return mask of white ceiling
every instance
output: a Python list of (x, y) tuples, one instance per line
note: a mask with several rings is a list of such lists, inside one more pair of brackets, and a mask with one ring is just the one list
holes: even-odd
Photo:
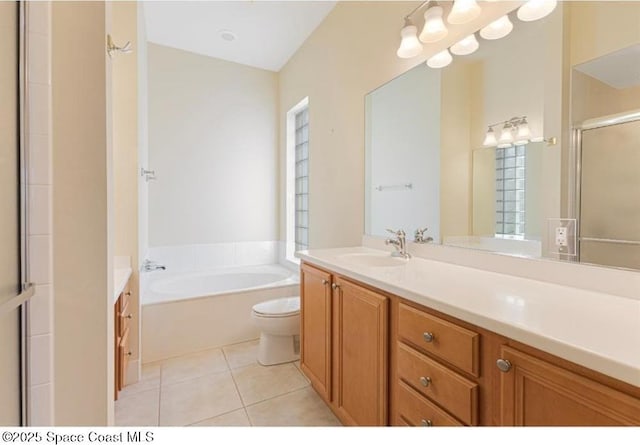
[(624, 89), (638, 85), (640, 85), (640, 45), (634, 45), (624, 49), (614, 52), (574, 67), (583, 73), (595, 78), (616, 89)]
[[(278, 72), (335, 5), (336, 1), (260, 1), (237, 0), (233, 1), (144, 1), (147, 41), (230, 61)], [(230, 30), (237, 38), (233, 41), (226, 41), (219, 33), (224, 30)]]

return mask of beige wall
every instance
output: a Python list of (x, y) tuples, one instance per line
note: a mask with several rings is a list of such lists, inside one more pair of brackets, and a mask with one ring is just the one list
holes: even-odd
[[(116, 54), (112, 60), (112, 95), (114, 202), (114, 233), (115, 255), (130, 257), (133, 271), (130, 282), (132, 292), (131, 301), (134, 320), (140, 321), (139, 311), (138, 236), (138, 183), (140, 176), (138, 169), (138, 80), (137, 76), (138, 64), (136, 55), (139, 50), (137, 31), (137, 3), (124, 1), (112, 3), (112, 30), (111, 34), (115, 44), (120, 46), (130, 41), (134, 50), (133, 54)], [(132, 323), (130, 332), (131, 362), (133, 368), (139, 361), (139, 323)], [(133, 372), (134, 380), (137, 380), (137, 372)]]
[(109, 6), (103, 2), (52, 2), (52, 91), (53, 167), (53, 236), (55, 348), (55, 416), (57, 425), (106, 425), (112, 422), (114, 363), (113, 341), (112, 226), (109, 208), (112, 203), (110, 104), (110, 64), (104, 50), (110, 15)]
[[(399, 59), (396, 54), (403, 17), (420, 3), (414, 2), (340, 2), (283, 68), (280, 73), (280, 188), (284, 191), (285, 180), (286, 112), (303, 98), (309, 95), (310, 126), (310, 246), (314, 248), (355, 245), (360, 245), (364, 227), (364, 96), (370, 91), (380, 86), (468, 34), (470, 30), (464, 26), (451, 26), (448, 38), (436, 44), (427, 46), (420, 57), (408, 60)], [(484, 3), (482, 16), (475, 21), (474, 31), (517, 6), (518, 2)], [(280, 193), (280, 221), (285, 222), (284, 193)], [(280, 238), (285, 239), (285, 227), (283, 222), (280, 228)]]
[(572, 120), (574, 124), (578, 124), (588, 119), (600, 117), (632, 110), (640, 108), (640, 85), (634, 87), (623, 89), (616, 89), (594, 78), (584, 74), (574, 69), (572, 73)]
[(151, 247), (168, 245), (252, 241), (272, 241), (277, 239), (277, 166), (276, 162), (277, 122), (277, 74), (272, 72), (149, 43), (148, 47), (149, 65), (149, 146), (150, 168), (156, 171), (157, 180), (149, 184), (149, 242)]

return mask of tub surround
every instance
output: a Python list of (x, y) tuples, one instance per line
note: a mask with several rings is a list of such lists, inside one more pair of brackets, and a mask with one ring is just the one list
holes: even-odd
[(131, 259), (130, 257), (122, 256), (118, 256), (114, 258), (114, 276), (113, 278), (114, 282), (112, 300), (114, 305), (117, 301), (119, 296), (123, 291), (128, 281), (132, 274)]
[(363, 247), (303, 251), (296, 255), (304, 261), (335, 272), (502, 335), (633, 385), (640, 386), (640, 332), (637, 328), (640, 315), (640, 300), (581, 289), (415, 257), (403, 265), (387, 267), (366, 265), (353, 261), (353, 254), (359, 254), (388, 257), (389, 252)]

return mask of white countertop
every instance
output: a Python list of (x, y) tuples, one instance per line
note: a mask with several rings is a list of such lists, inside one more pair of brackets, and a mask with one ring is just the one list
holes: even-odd
[(529, 345), (636, 386), (640, 386), (640, 300), (595, 292), (415, 257), (400, 267), (373, 267), (356, 264), (340, 256), (353, 253), (367, 253), (390, 256), (388, 252), (362, 247), (303, 251), (296, 254), (302, 260), (347, 276), (380, 289)]
[(113, 305), (117, 302), (119, 296), (123, 291), (126, 284), (132, 273), (132, 267), (115, 267), (114, 270), (114, 284)]

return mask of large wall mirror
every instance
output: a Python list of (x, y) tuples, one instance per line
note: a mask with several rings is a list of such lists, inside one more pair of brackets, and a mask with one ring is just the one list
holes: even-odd
[(481, 47), (471, 55), (456, 57), (446, 68), (434, 69), (422, 64), (368, 94), (365, 99), (366, 117), (366, 157), (365, 234), (387, 237), (386, 228), (404, 229), (410, 238), (415, 229), (426, 227), (434, 243), (528, 257), (558, 259), (640, 270), (640, 18), (640, 2), (599, 2), (560, 2), (552, 14), (535, 22), (519, 22), (514, 11), (510, 16), (515, 28), (509, 35), (496, 41), (478, 38)]

